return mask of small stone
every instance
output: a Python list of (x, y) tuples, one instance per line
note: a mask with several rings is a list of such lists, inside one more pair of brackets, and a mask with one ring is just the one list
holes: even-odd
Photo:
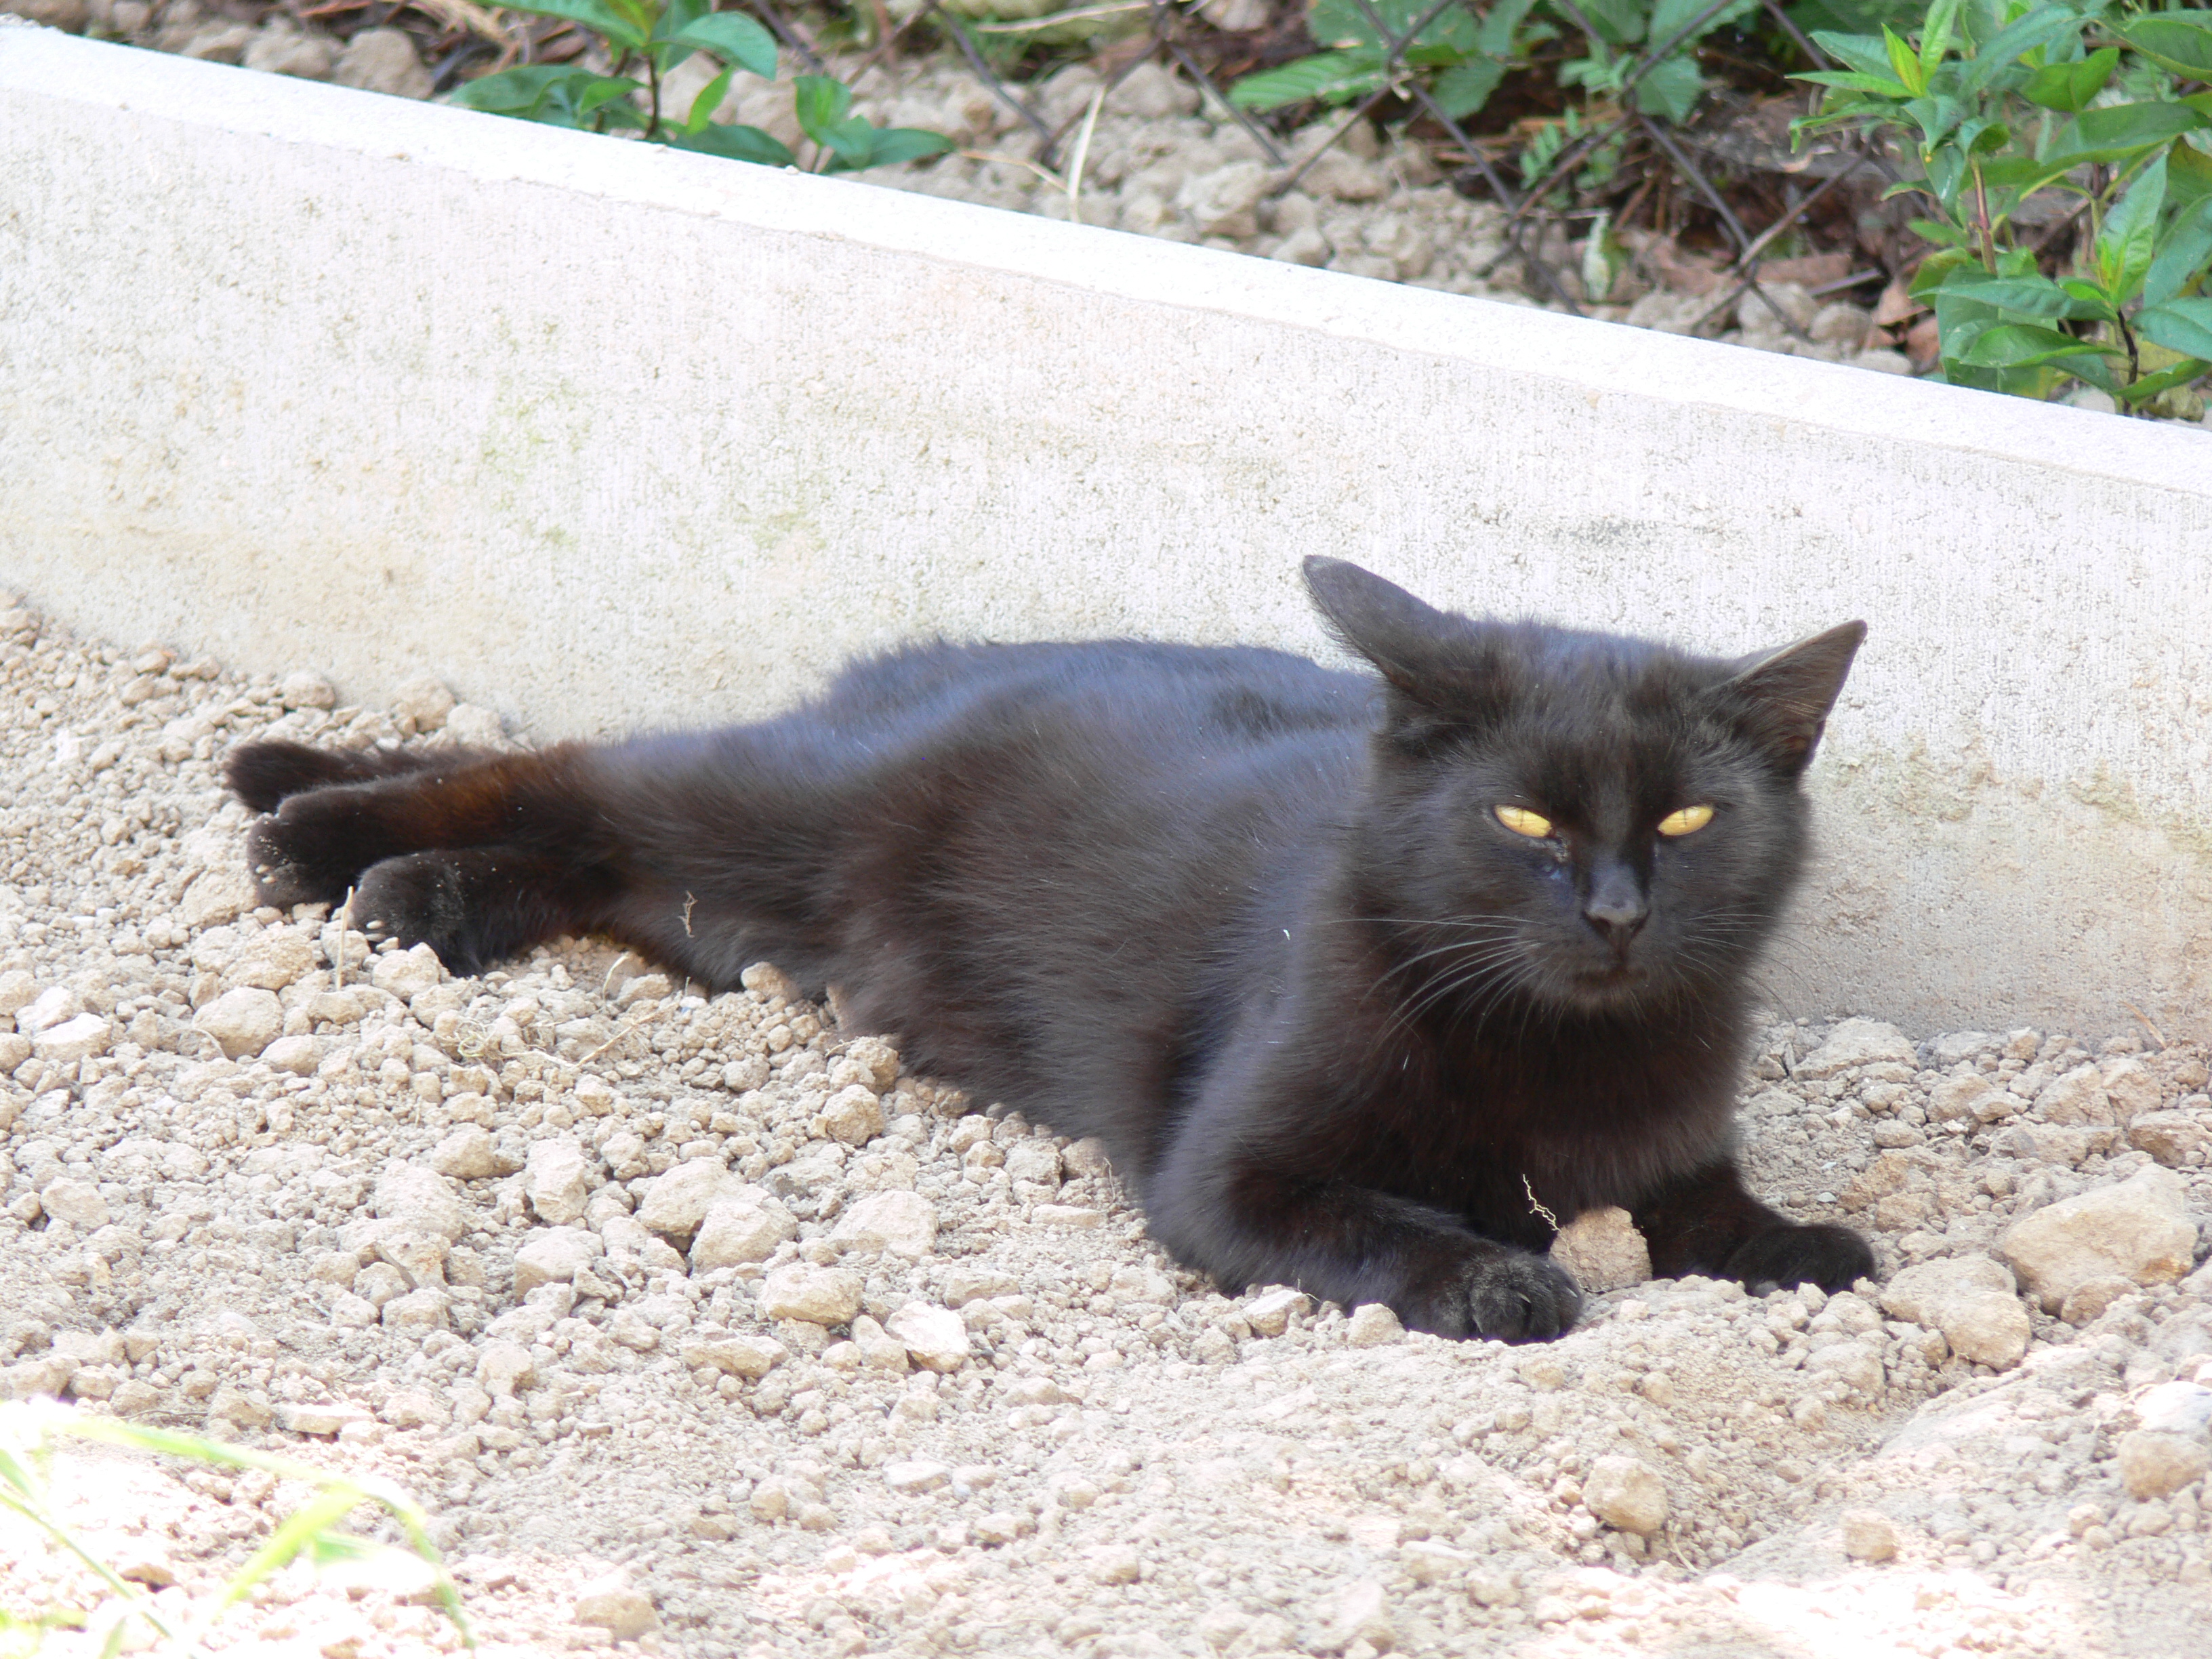
[(341, 1328), (362, 1328), (376, 1325), (381, 1316), (377, 1304), (349, 1291), (341, 1291), (331, 1297), (329, 1310), (331, 1323)]
[(580, 1592), (573, 1607), (575, 1623), (604, 1628), (615, 1640), (633, 1640), (656, 1628), (660, 1621), (651, 1598), (617, 1571), (589, 1582)]
[(166, 1589), (176, 1583), (178, 1577), (167, 1553), (143, 1535), (121, 1539), (109, 1563), (118, 1577), (156, 1589)]
[(300, 1435), (335, 1436), (347, 1425), (368, 1420), (369, 1413), (356, 1406), (330, 1402), (280, 1402), (274, 1410), (277, 1425), (285, 1431)]
[(303, 1077), (313, 1075), (319, 1065), (320, 1051), (317, 1039), (305, 1033), (278, 1037), (262, 1052), (261, 1059), (274, 1069), (291, 1075)]
[(446, 1328), (452, 1297), (441, 1289), (425, 1287), (386, 1300), (380, 1309), (380, 1322), (386, 1329), (398, 1332), (421, 1333)]
[(228, 1382), (217, 1386), (208, 1402), (206, 1411), (210, 1421), (228, 1423), (241, 1428), (255, 1429), (267, 1427), (274, 1415), (269, 1403), (257, 1395), (238, 1389)]
[(2212, 1445), (2202, 1433), (2188, 1433), (2160, 1429), (2140, 1429), (2121, 1435), (2117, 1444), (2117, 1458), (2122, 1479), (2131, 1497), (2146, 1500), (2163, 1498), (2203, 1477), (2212, 1466)]
[(716, 1200), (739, 1187), (739, 1182), (717, 1158), (699, 1158), (678, 1164), (654, 1179), (647, 1188), (635, 1217), (641, 1226), (664, 1237), (680, 1250), (690, 1244)]
[(470, 1227), (468, 1212), (454, 1195), (443, 1177), (429, 1167), (405, 1163), (388, 1164), (380, 1175), (371, 1201), (374, 1215), (412, 1230), (443, 1238), (449, 1244), (457, 1242)]
[(1850, 1070), (1883, 1062), (1917, 1066), (1917, 1054), (1913, 1044), (1896, 1025), (1869, 1018), (1845, 1019), (1834, 1027), (1818, 1049), (1795, 1067), (1796, 1076), (1803, 1080), (1824, 1080)]
[(529, 1350), (518, 1342), (505, 1339), (495, 1339), (486, 1343), (481, 1350), (474, 1373), (476, 1380), (495, 1397), (507, 1397), (534, 1376), (534, 1364)]
[(88, 1011), (36, 1033), (33, 1039), (33, 1051), (38, 1057), (57, 1065), (69, 1065), (108, 1051), (112, 1031), (106, 1017)]
[(1269, 185), (1268, 171), (1261, 162), (1246, 160), (1187, 178), (1179, 189), (1175, 205), (1189, 217), (1201, 234), (1248, 238), (1258, 234), (1256, 210)]
[(435, 1397), (422, 1389), (394, 1389), (377, 1415), (383, 1423), (394, 1428), (443, 1427), (450, 1419), (450, 1409)]
[(1371, 1303), (1357, 1306), (1348, 1322), (1346, 1339), (1347, 1346), (1358, 1348), (1381, 1346), (1399, 1341), (1405, 1334), (1403, 1326), (1395, 1313), (1385, 1304)]
[(1549, 1252), (1553, 1261), (1567, 1271), (1587, 1293), (1599, 1294), (1641, 1284), (1652, 1278), (1647, 1243), (1625, 1209), (1609, 1206), (1586, 1212), (1556, 1236)]
[(769, 1338), (748, 1334), (684, 1342), (679, 1351), (684, 1364), (693, 1368), (709, 1367), (746, 1380), (758, 1380), (786, 1356), (785, 1347)]
[(524, 1192), (539, 1218), (555, 1226), (562, 1226), (583, 1218), (590, 1191), (591, 1164), (580, 1143), (570, 1136), (558, 1136), (531, 1145), (524, 1170)]
[(1844, 1510), (1839, 1518), (1840, 1538), (1846, 1554), (1855, 1559), (1873, 1562), (1892, 1559), (1898, 1553), (1899, 1540), (1896, 1527), (1887, 1516), (1873, 1509), (1859, 1507)]
[(40, 1204), (46, 1214), (88, 1231), (109, 1224), (111, 1214), (106, 1200), (94, 1184), (74, 1177), (61, 1177), (48, 1183), (39, 1194)]
[(2039, 1297), (2045, 1311), (2058, 1311), (2073, 1289), (2095, 1279), (2120, 1276), (2142, 1285), (2172, 1282), (2191, 1271), (2196, 1236), (2180, 1180), (2172, 1171), (2154, 1164), (2121, 1181), (2038, 1209), (2013, 1227), (2004, 1240), (2003, 1251), (2014, 1271)]
[(337, 693), (330, 681), (321, 674), (310, 671), (299, 671), (287, 676), (277, 685), (278, 698), (287, 709), (307, 708), (329, 709), (337, 706)]
[(1097, 1547), (1092, 1553), (1091, 1577), (1102, 1585), (1135, 1583), (1141, 1577), (1141, 1560), (1135, 1548), (1127, 1544), (1115, 1544)]
[(2072, 1325), (2083, 1328), (2102, 1316), (2112, 1303), (2138, 1289), (2133, 1279), (2114, 1275), (2083, 1281), (2068, 1292), (2058, 1310), (2059, 1318)]
[(377, 988), (404, 1001), (440, 983), (445, 975), (443, 966), (433, 948), (425, 942), (404, 951), (395, 951), (376, 957), (370, 975), (371, 982)]
[(1426, 1585), (1450, 1580), (1464, 1571), (1472, 1559), (1466, 1553), (1449, 1546), (1428, 1540), (1413, 1540), (1402, 1547), (1398, 1559), (1401, 1566), (1417, 1584)]
[(856, 1083), (837, 1091), (824, 1104), (822, 1114), (822, 1131), (830, 1138), (851, 1146), (860, 1146), (882, 1133), (884, 1121), (878, 1095)]
[(282, 1034), (285, 1012), (275, 993), (257, 988), (241, 988), (226, 992), (198, 1011), (192, 1022), (194, 1029), (215, 1039), (227, 1060), (258, 1054)]
[(852, 1342), (858, 1351), (862, 1365), (902, 1373), (908, 1369), (909, 1357), (904, 1342), (887, 1333), (878, 1322), (864, 1314), (856, 1316), (851, 1324)]
[(799, 1261), (772, 1271), (763, 1282), (758, 1305), (764, 1318), (796, 1320), (828, 1327), (846, 1325), (860, 1310), (864, 1283), (860, 1275), (848, 1270), (822, 1267)]
[(886, 1486), (894, 1492), (907, 1495), (924, 1493), (947, 1486), (952, 1474), (949, 1467), (939, 1462), (923, 1460), (890, 1462), (884, 1466), (884, 1477)]
[(969, 1336), (961, 1315), (951, 1310), (916, 1302), (903, 1306), (884, 1322), (886, 1333), (903, 1344), (911, 1359), (927, 1370), (945, 1374), (956, 1370), (966, 1363), (971, 1349)]
[(1903, 1269), (1882, 1289), (1882, 1307), (1893, 1317), (1941, 1329), (1953, 1350), (1966, 1359), (2007, 1370), (2021, 1360), (2032, 1333), (2031, 1320), (2016, 1296), (2013, 1277), (2003, 1267), (1983, 1255), (1937, 1259)]
[(314, 970), (316, 964), (315, 947), (307, 938), (288, 929), (270, 929), (253, 939), (223, 967), (222, 978), (227, 986), (282, 991)]
[(67, 987), (57, 986), (40, 993), (29, 1004), (15, 1012), (16, 1030), (23, 1035), (33, 1036), (87, 1012), (77, 993)]
[(252, 883), (240, 872), (227, 868), (204, 870), (192, 878), (179, 905), (179, 915), (188, 929), (198, 930), (227, 924), (255, 905), (256, 894)]
[(2191, 1114), (2180, 1111), (2152, 1110), (2133, 1117), (2126, 1133), (2130, 1145), (2151, 1155), (2158, 1163), (2171, 1168), (2185, 1167), (2198, 1160), (2197, 1155), (2212, 1147), (2212, 1127)]
[(559, 1226), (537, 1231), (516, 1253), (513, 1277), (516, 1295), (523, 1296), (544, 1283), (569, 1283), (604, 1252), (600, 1238), (586, 1228)]
[(918, 1194), (903, 1188), (891, 1188), (868, 1194), (850, 1206), (838, 1223), (832, 1236), (835, 1241), (854, 1248), (878, 1249), (909, 1260), (917, 1260), (933, 1252), (939, 1223), (934, 1206)]
[(1387, 1651), (1395, 1644), (1395, 1632), (1383, 1586), (1374, 1579), (1361, 1579), (1346, 1585), (1331, 1598), (1322, 1622), (1322, 1637), (1317, 1645), (1322, 1651), (1340, 1651), (1364, 1641), (1375, 1652)]
[(695, 1274), (724, 1267), (766, 1261), (779, 1245), (798, 1237), (798, 1223), (789, 1209), (775, 1199), (748, 1188), (744, 1194), (720, 1196), (709, 1206), (692, 1242), (689, 1261)]
[(1279, 1336), (1285, 1331), (1291, 1316), (1310, 1313), (1313, 1305), (1311, 1298), (1294, 1289), (1279, 1286), (1265, 1289), (1240, 1310), (1246, 1322), (1255, 1334), (1265, 1336)]
[(2086, 1064), (2075, 1067), (2051, 1083), (2036, 1096), (2034, 1108), (2037, 1115), (2048, 1123), (2064, 1126), (2107, 1126), (2114, 1121), (2114, 1113), (2102, 1084), (2102, 1074), (2095, 1065)]
[(354, 35), (338, 56), (331, 77), (340, 86), (419, 100), (429, 97), (434, 85), (431, 76), (420, 61), (410, 36), (397, 28), (380, 27), (364, 30)]
[(389, 706), (394, 716), (411, 720), (418, 733), (432, 732), (441, 727), (457, 701), (453, 693), (434, 675), (418, 674), (402, 682), (393, 691)]
[(1595, 1460), (1583, 1484), (1583, 1501), (1595, 1516), (1618, 1529), (1647, 1536), (1657, 1531), (1665, 1521), (1669, 1509), (1665, 1486), (1658, 1473), (1640, 1460), (1625, 1455), (1606, 1455)]
[(498, 748), (505, 743), (504, 720), (495, 710), (465, 702), (457, 703), (446, 718), (445, 731), (458, 743), (475, 748)]
[(1048, 1203), (1034, 1205), (1030, 1212), (1030, 1219), (1037, 1224), (1079, 1230), (1094, 1229), (1103, 1224), (1105, 1218), (1103, 1212), (1089, 1207)]
[(1073, 1178), (1094, 1178), (1111, 1175), (1111, 1165), (1103, 1141), (1095, 1137), (1087, 1137), (1071, 1143), (1061, 1152), (1062, 1164), (1066, 1176)]
[(431, 1153), (431, 1165), (442, 1175), (461, 1179), (477, 1179), (492, 1176), (498, 1170), (494, 1141), (489, 1132), (478, 1124), (464, 1124), (452, 1130), (437, 1143)]

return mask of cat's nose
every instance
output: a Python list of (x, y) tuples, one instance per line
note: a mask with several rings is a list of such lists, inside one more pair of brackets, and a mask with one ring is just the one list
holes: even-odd
[(1648, 918), (1649, 906), (1632, 872), (1618, 864), (1600, 872), (1594, 881), (1583, 909), (1586, 921), (1617, 951), (1625, 951)]

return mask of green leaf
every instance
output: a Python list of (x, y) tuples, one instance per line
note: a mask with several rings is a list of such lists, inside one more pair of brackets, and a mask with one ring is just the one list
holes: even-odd
[(710, 124), (697, 131), (668, 135), (666, 141), (672, 147), (722, 156), (726, 158), (774, 167), (794, 166), (796, 159), (787, 147), (763, 130), (750, 125)]
[(2005, 27), (1978, 48), (1960, 75), (1960, 90), (1963, 96), (1977, 96), (1993, 79), (2011, 68), (2024, 54), (2047, 46), (2065, 34), (2078, 35), (2085, 20), (2059, 7), (2039, 7)]
[(2116, 304), (2123, 304), (2133, 298), (2144, 280), (2152, 260), (2159, 218), (2165, 201), (2166, 161), (2161, 155), (2145, 168), (2119, 202), (2106, 214), (2095, 240), (2094, 251), (2096, 273), (2103, 288)]
[(2087, 308), (2090, 314), (2108, 321), (2118, 321), (2118, 313), (2109, 295), (2096, 283), (2079, 276), (2059, 279), (2059, 286)]
[[(1316, 44), (1328, 47), (1365, 47), (1380, 53), (1388, 43), (1368, 16), (1368, 9), (1351, 0), (1314, 0), (1308, 19), (1308, 32)], [(1462, 56), (1473, 56), (1479, 49), (1477, 23), (1467, 7), (1454, 4), (1428, 23), (1408, 46), (1413, 47), (1452, 47)], [(1402, 37), (1431, 8), (1431, 0), (1369, 0), (1369, 5), (1391, 41)]]
[(1498, 0), (1478, 25), (1475, 43), (1477, 52), (1488, 58), (1503, 59), (1516, 53), (1520, 27), (1536, 0)]
[[(1656, 0), (1644, 38), (1655, 47), (1664, 46), (1681, 30), (1695, 22), (1711, 0)], [(1759, 0), (1739, 0), (1705, 21), (1682, 44), (1686, 46), (1718, 29), (1735, 25), (1758, 9)]]
[(1884, 38), (1863, 35), (1848, 35), (1835, 32), (1815, 30), (1811, 38), (1830, 57), (1869, 76), (1887, 78), (1894, 68)]
[(1243, 110), (1267, 111), (1310, 100), (1340, 104), (1384, 85), (1385, 76), (1381, 55), (1371, 52), (1325, 53), (1297, 60), (1242, 78), (1230, 91), (1230, 102)]
[(1503, 80), (1504, 66), (1494, 59), (1485, 57), (1448, 69), (1437, 78), (1431, 94), (1445, 114), (1455, 120), (1462, 120), (1481, 111)]
[(2191, 80), (2212, 82), (2212, 18), (2201, 12), (2171, 12), (2139, 18), (2112, 30), (2138, 51), (2162, 66)]
[(2212, 158), (2185, 142), (2173, 145), (2168, 151), (2168, 198), (2177, 204), (2191, 204), (2212, 196)]
[(1668, 121), (1678, 125), (1686, 120), (1706, 85), (1693, 58), (1686, 52), (1671, 57), (1650, 69), (1634, 88), (1634, 102), (1640, 113), (1664, 116)]
[(2036, 276), (2016, 277), (1955, 277), (1946, 285), (1946, 290), (1996, 307), (2004, 312), (2039, 318), (2087, 319), (2105, 316), (2103, 307), (2088, 306), (2048, 278)]
[(694, 100), (683, 125), (683, 131), (688, 134), (701, 131), (710, 121), (714, 112), (724, 99), (735, 72), (735, 65), (726, 68), (704, 87)]
[(2161, 237), (2143, 283), (2143, 299), (2154, 306), (2174, 298), (2199, 278), (2212, 262), (2212, 196), (2199, 198), (2178, 213)]
[(2071, 114), (2083, 110), (2110, 79), (2119, 58), (2118, 48), (2106, 47), (2076, 63), (2048, 64), (2033, 73), (2020, 91), (2024, 99), (2044, 107)]
[(1917, 59), (1925, 83), (1945, 58), (1952, 43), (1960, 0), (1934, 0), (1924, 21), (1922, 42)]
[(1578, 9), (1583, 12), (1606, 44), (1616, 46), (1626, 46), (1645, 38), (1646, 11), (1638, 0), (1583, 0)]
[(833, 76), (810, 75), (794, 78), (794, 112), (803, 131), (818, 143), (827, 143), (827, 135), (847, 118), (854, 98), (850, 88)]
[(952, 140), (945, 135), (924, 129), (902, 127), (875, 130), (868, 166), (874, 167), (890, 165), (948, 152), (955, 147)]
[(631, 49), (642, 48), (647, 41), (647, 33), (627, 21), (602, 0), (516, 0), (506, 9), (533, 15), (560, 18), (593, 30), (617, 45)]
[(1908, 228), (1922, 239), (1946, 250), (1963, 250), (1969, 240), (1966, 232), (1955, 226), (1936, 221), (1917, 218), (1909, 221)]
[(2133, 318), (2133, 325), (2140, 334), (2156, 343), (2192, 356), (2212, 359), (2212, 298), (2173, 299), (2143, 309)]
[(1883, 38), (1890, 66), (1896, 78), (1916, 97), (1926, 91), (1927, 77), (1911, 46), (1885, 23), (1883, 27)]
[(1856, 91), (1901, 100), (1910, 96), (1908, 89), (1889, 76), (1854, 70), (1842, 71), (1822, 71), (1793, 75), (1790, 78), (1850, 91)]
[(2207, 118), (2185, 105), (2163, 102), (2140, 102), (2089, 109), (2076, 117), (2054, 138), (2048, 160), (2066, 159), (2069, 167), (2091, 161), (2111, 161), (2128, 159), (2184, 133), (2207, 126)]
[(2094, 343), (2083, 341), (2047, 327), (2021, 324), (2001, 324), (1978, 331), (1965, 351), (1958, 355), (1960, 362), (1978, 368), (2027, 368), (2066, 357), (2099, 354), (2103, 349)]
[(2141, 378), (2118, 391), (2118, 395), (2132, 404), (2146, 401), (2174, 386), (2186, 384), (2212, 369), (2212, 362), (2185, 356), (2166, 368)]
[(765, 79), (775, 79), (777, 72), (777, 47), (774, 36), (755, 19), (733, 12), (716, 12), (698, 18), (672, 37), (678, 43), (703, 48), (727, 64), (741, 68)]

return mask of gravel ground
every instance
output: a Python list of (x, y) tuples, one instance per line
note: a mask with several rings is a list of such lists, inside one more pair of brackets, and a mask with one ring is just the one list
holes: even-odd
[[(1807, 1218), (1850, 1219), (1875, 1237), (1886, 1280), (1832, 1297), (1645, 1279), (1639, 1241), (1616, 1212), (1561, 1242), (1596, 1294), (1580, 1328), (1543, 1348), (1447, 1343), (1279, 1290), (1224, 1299), (1163, 1259), (1100, 1158), (902, 1072), (890, 1047), (799, 1000), (764, 963), (743, 991), (708, 1000), (593, 941), (567, 942), (475, 980), (451, 980), (425, 952), (376, 951), (316, 910), (253, 909), (219, 757), (247, 736), (344, 743), (495, 732), (496, 719), (421, 683), (392, 711), (346, 708), (312, 672), (274, 682), (68, 638), (21, 606), (0, 612), (0, 744), (9, 778), (1, 926), (0, 1393), (73, 1395), (82, 1410), (198, 1429), (404, 1485), (429, 1506), (488, 1649), (542, 1651), (629, 1639), (684, 1653), (1134, 1655), (1688, 1653), (2184, 1655), (2212, 1624), (2204, 1474), (2212, 1385), (2211, 1107), (2203, 1052), (2140, 1036), (1957, 1033), (1917, 1047), (1878, 1020), (1771, 1025), (1742, 1110), (1753, 1184)], [(100, 1453), (64, 1457), (58, 1487), (105, 1556), (176, 1601), (219, 1583), (296, 1498), (286, 1486)], [(408, 1585), (286, 1576), (233, 1614), (234, 1650), (358, 1659), (454, 1644)], [(21, 1531), (0, 1534), (0, 1607), (97, 1607), (89, 1577)]]

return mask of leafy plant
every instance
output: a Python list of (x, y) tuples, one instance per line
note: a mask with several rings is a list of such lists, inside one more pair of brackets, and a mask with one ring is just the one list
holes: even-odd
[[(428, 1566), (432, 1593), (469, 1648), (476, 1647), (453, 1583), (442, 1570), (424, 1512), (398, 1487), (381, 1480), (337, 1475), (307, 1465), (197, 1437), (87, 1414), (50, 1401), (0, 1404), (0, 1507), (23, 1517), (78, 1560), (112, 1592), (103, 1652), (118, 1653), (130, 1639), (129, 1621), (137, 1620), (169, 1654), (194, 1656), (207, 1651), (207, 1635), (223, 1613), (264, 1580), (302, 1556), (319, 1569), (341, 1564), (398, 1561)], [(307, 1500), (276, 1527), (266, 1543), (215, 1594), (179, 1620), (108, 1566), (54, 1510), (48, 1498), (48, 1472), (57, 1443), (63, 1438), (90, 1440), (212, 1464), (257, 1471), (308, 1487)], [(408, 1551), (361, 1538), (340, 1529), (343, 1518), (363, 1504), (377, 1504), (393, 1517), (410, 1543)], [(88, 1624), (94, 1610), (61, 1609), (32, 1619), (0, 1608), (0, 1634), (27, 1634), (33, 1645), (48, 1627)]]
[[(1556, 9), (1558, 22), (1535, 15), (1539, 0), (1495, 0), (1479, 17), (1470, 4), (1455, 3), (1425, 23), (1394, 63), (1389, 46), (1430, 14), (1432, 0), (1311, 0), (1308, 33), (1328, 50), (1243, 78), (1231, 91), (1231, 102), (1260, 112), (1300, 102), (1347, 103), (1413, 77), (1419, 77), (1440, 110), (1457, 120), (1480, 112), (1510, 70), (1525, 65), (1533, 49), (1559, 36), (1559, 21), (1575, 27), (1585, 42), (1584, 54), (1565, 59), (1557, 71), (1560, 86), (1580, 88), (1593, 99), (1616, 100), (1626, 91), (1636, 110), (1675, 121), (1685, 119), (1705, 87), (1693, 54), (1697, 42), (1715, 30), (1741, 21), (1759, 9), (1755, 0), (1584, 0)], [(1665, 54), (1628, 88), (1628, 78), (1641, 53), (1656, 46)]]
[[(2212, 264), (2212, 159), (2191, 137), (2212, 131), (2212, 92), (2183, 93), (2184, 82), (2212, 80), (2212, 14), (2147, 11), (2078, 0), (1931, 0), (1915, 40), (1885, 26), (1880, 37), (1817, 33), (1814, 39), (1845, 69), (1800, 76), (1828, 88), (1820, 112), (1795, 125), (1798, 133), (1839, 126), (1899, 135), (1909, 174), (1891, 191), (1918, 193), (1929, 210), (1912, 228), (1935, 246), (1911, 286), (1935, 311), (1943, 378), (1954, 383), (2041, 398), (2071, 377), (2136, 410), (2212, 369), (2212, 299), (2198, 293)], [(2026, 203), (2070, 198), (2082, 227), (2072, 269), (2043, 270), (2043, 243), (2023, 240), (2018, 222)]]
[[(712, 0), (515, 0), (507, 9), (564, 20), (602, 37), (613, 72), (603, 74), (581, 64), (520, 65), (465, 83), (453, 94), (453, 102), (482, 111), (596, 132), (634, 131), (647, 141), (771, 166), (794, 166), (797, 158), (785, 143), (759, 127), (712, 119), (739, 68), (768, 80), (777, 76), (778, 50), (770, 32), (749, 15), (710, 10)], [(942, 153), (953, 146), (942, 134), (911, 128), (881, 129), (851, 113), (852, 89), (830, 76), (794, 76), (794, 109), (801, 129), (817, 147), (817, 171), (847, 173)], [(664, 110), (665, 85), (670, 72), (698, 52), (725, 66), (699, 91), (681, 117)]]

